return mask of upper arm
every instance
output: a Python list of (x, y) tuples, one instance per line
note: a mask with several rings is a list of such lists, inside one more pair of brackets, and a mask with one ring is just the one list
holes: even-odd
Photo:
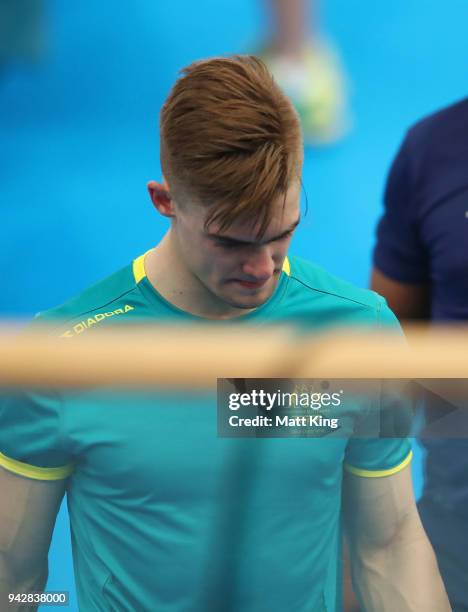
[(391, 278), (382, 272), (375, 266), (372, 271), (371, 282), (371, 288), (385, 298), (390, 308), (400, 320), (415, 319), (424, 319), (429, 318), (430, 312), (430, 288), (429, 283), (411, 283), (398, 281)]
[[(351, 544), (366, 545), (372, 543), (380, 545), (393, 535), (401, 519), (415, 506), (411, 476), (411, 465), (412, 453), (410, 441), (407, 437), (354, 437), (349, 440), (345, 453), (343, 484), (343, 519)], [(381, 386), (379, 402), (373, 409), (394, 409), (394, 393), (389, 393)], [(396, 396), (405, 405), (407, 400), (398, 392)], [(387, 436), (389, 431), (382, 434)]]
[(346, 532), (352, 546), (358, 546), (362, 548), (379, 548), (387, 546), (396, 536), (404, 523), (409, 520), (419, 522), (418, 514), (414, 496), (411, 474), (411, 467), (408, 465), (401, 470), (388, 476), (371, 478), (362, 477), (352, 473), (345, 473), (343, 488), (343, 515)]
[(8, 391), (0, 393), (0, 558), (4, 563), (4, 569), (16, 583), (29, 580), (47, 566), (47, 554), (58, 509), (64, 494), (67, 476), (72, 472), (72, 458), (63, 439), (62, 424), (62, 398), (55, 392)]
[(0, 467), (0, 553), (3, 557), (8, 568), (14, 575), (15, 579), (19, 582), (35, 574), (46, 566), (51, 537), (58, 510), (65, 491), (66, 480), (44, 481), (25, 478)]
[(344, 481), (343, 499), (345, 531), (348, 537), (353, 583), (362, 606), (365, 610), (405, 611), (424, 610), (438, 612), (450, 610), (450, 605), (439, 573), (435, 556), (420, 520), (413, 492), (410, 468), (407, 464), (404, 468), (387, 476), (370, 478), (362, 477), (356, 474), (346, 474)]

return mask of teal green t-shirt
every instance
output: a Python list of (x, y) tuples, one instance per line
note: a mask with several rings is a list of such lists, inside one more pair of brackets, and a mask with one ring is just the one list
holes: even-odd
[[(270, 438), (236, 439), (217, 437), (216, 388), (204, 393), (87, 391), (14, 394), (0, 400), (0, 466), (29, 479), (50, 480), (67, 478), (67, 494), (78, 600), (81, 611), (156, 612), (338, 612), (341, 608), (338, 582), (342, 477), (344, 468), (363, 477), (385, 477), (402, 469), (412, 456), (408, 439), (322, 438)], [(355, 288), (298, 257), (287, 258), (275, 293), (263, 307), (232, 322), (238, 325), (288, 324), (311, 332), (339, 326), (400, 327), (383, 299), (371, 291)], [(56, 333), (68, 341), (114, 322), (144, 321), (183, 323), (201, 320), (169, 304), (148, 282), (142, 257), (62, 306), (39, 315), (38, 320), (55, 324)]]

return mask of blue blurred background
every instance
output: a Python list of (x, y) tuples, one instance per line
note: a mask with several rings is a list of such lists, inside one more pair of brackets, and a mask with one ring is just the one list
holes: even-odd
[[(155, 244), (166, 228), (166, 222), (154, 212), (146, 193), (146, 181), (161, 178), (158, 154), (158, 112), (180, 68), (196, 59), (233, 52), (255, 52), (267, 35), (266, 0), (257, 0), (139, 1), (65, 3), (52, 0), (44, 3), (45, 48), (37, 65), (17, 62), (0, 65), (0, 177), (1, 211), (0, 234), (2, 292), (0, 316), (23, 319), (68, 299), (93, 282), (116, 270)], [(304, 172), (309, 211), (294, 240), (293, 251), (364, 287), (368, 282), (375, 224), (379, 214), (386, 171), (407, 127), (422, 116), (467, 95), (468, 53), (468, 2), (456, 0), (446, 4), (433, 0), (394, 0), (390, 2), (330, 0), (321, 6), (321, 29), (332, 37), (340, 50), (352, 85), (351, 99), (355, 127), (347, 138), (331, 148), (307, 148)], [(71, 589), (71, 609), (76, 611), (66, 510), (61, 509), (51, 552), (49, 589)], [(421, 487), (420, 454), (414, 464), (417, 493)]]

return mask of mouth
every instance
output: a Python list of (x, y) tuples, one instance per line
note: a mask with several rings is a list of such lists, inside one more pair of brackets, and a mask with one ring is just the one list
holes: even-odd
[(237, 279), (236, 278), (233, 282), (245, 288), (250, 289), (258, 289), (264, 286), (270, 279), (268, 279), (260, 281), (250, 282), (252, 281), (245, 281)]

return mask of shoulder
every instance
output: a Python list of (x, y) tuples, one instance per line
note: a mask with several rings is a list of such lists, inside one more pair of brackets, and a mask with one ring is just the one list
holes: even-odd
[(135, 309), (135, 299), (137, 292), (138, 279), (135, 272), (136, 261), (92, 285), (81, 293), (63, 304), (51, 309), (38, 313), (34, 320), (34, 325), (46, 325), (67, 338), (78, 334), (87, 329), (112, 317), (125, 314)]
[(454, 142), (466, 143), (466, 138), (468, 134), (468, 98), (465, 98), (455, 103), (441, 109), (424, 117), (410, 127), (407, 133), (406, 138), (409, 147), (419, 149), (420, 147), (425, 148), (433, 144), (439, 148), (445, 144), (448, 146), (453, 146)]
[(307, 302), (311, 307), (315, 305), (320, 313), (325, 309), (327, 316), (338, 319), (343, 318), (345, 322), (348, 317), (354, 318), (357, 323), (396, 324), (396, 319), (388, 307), (384, 298), (373, 291), (357, 287), (350, 283), (328, 272), (319, 266), (299, 257), (291, 256), (289, 260), (290, 264), (290, 292), (292, 296)]

